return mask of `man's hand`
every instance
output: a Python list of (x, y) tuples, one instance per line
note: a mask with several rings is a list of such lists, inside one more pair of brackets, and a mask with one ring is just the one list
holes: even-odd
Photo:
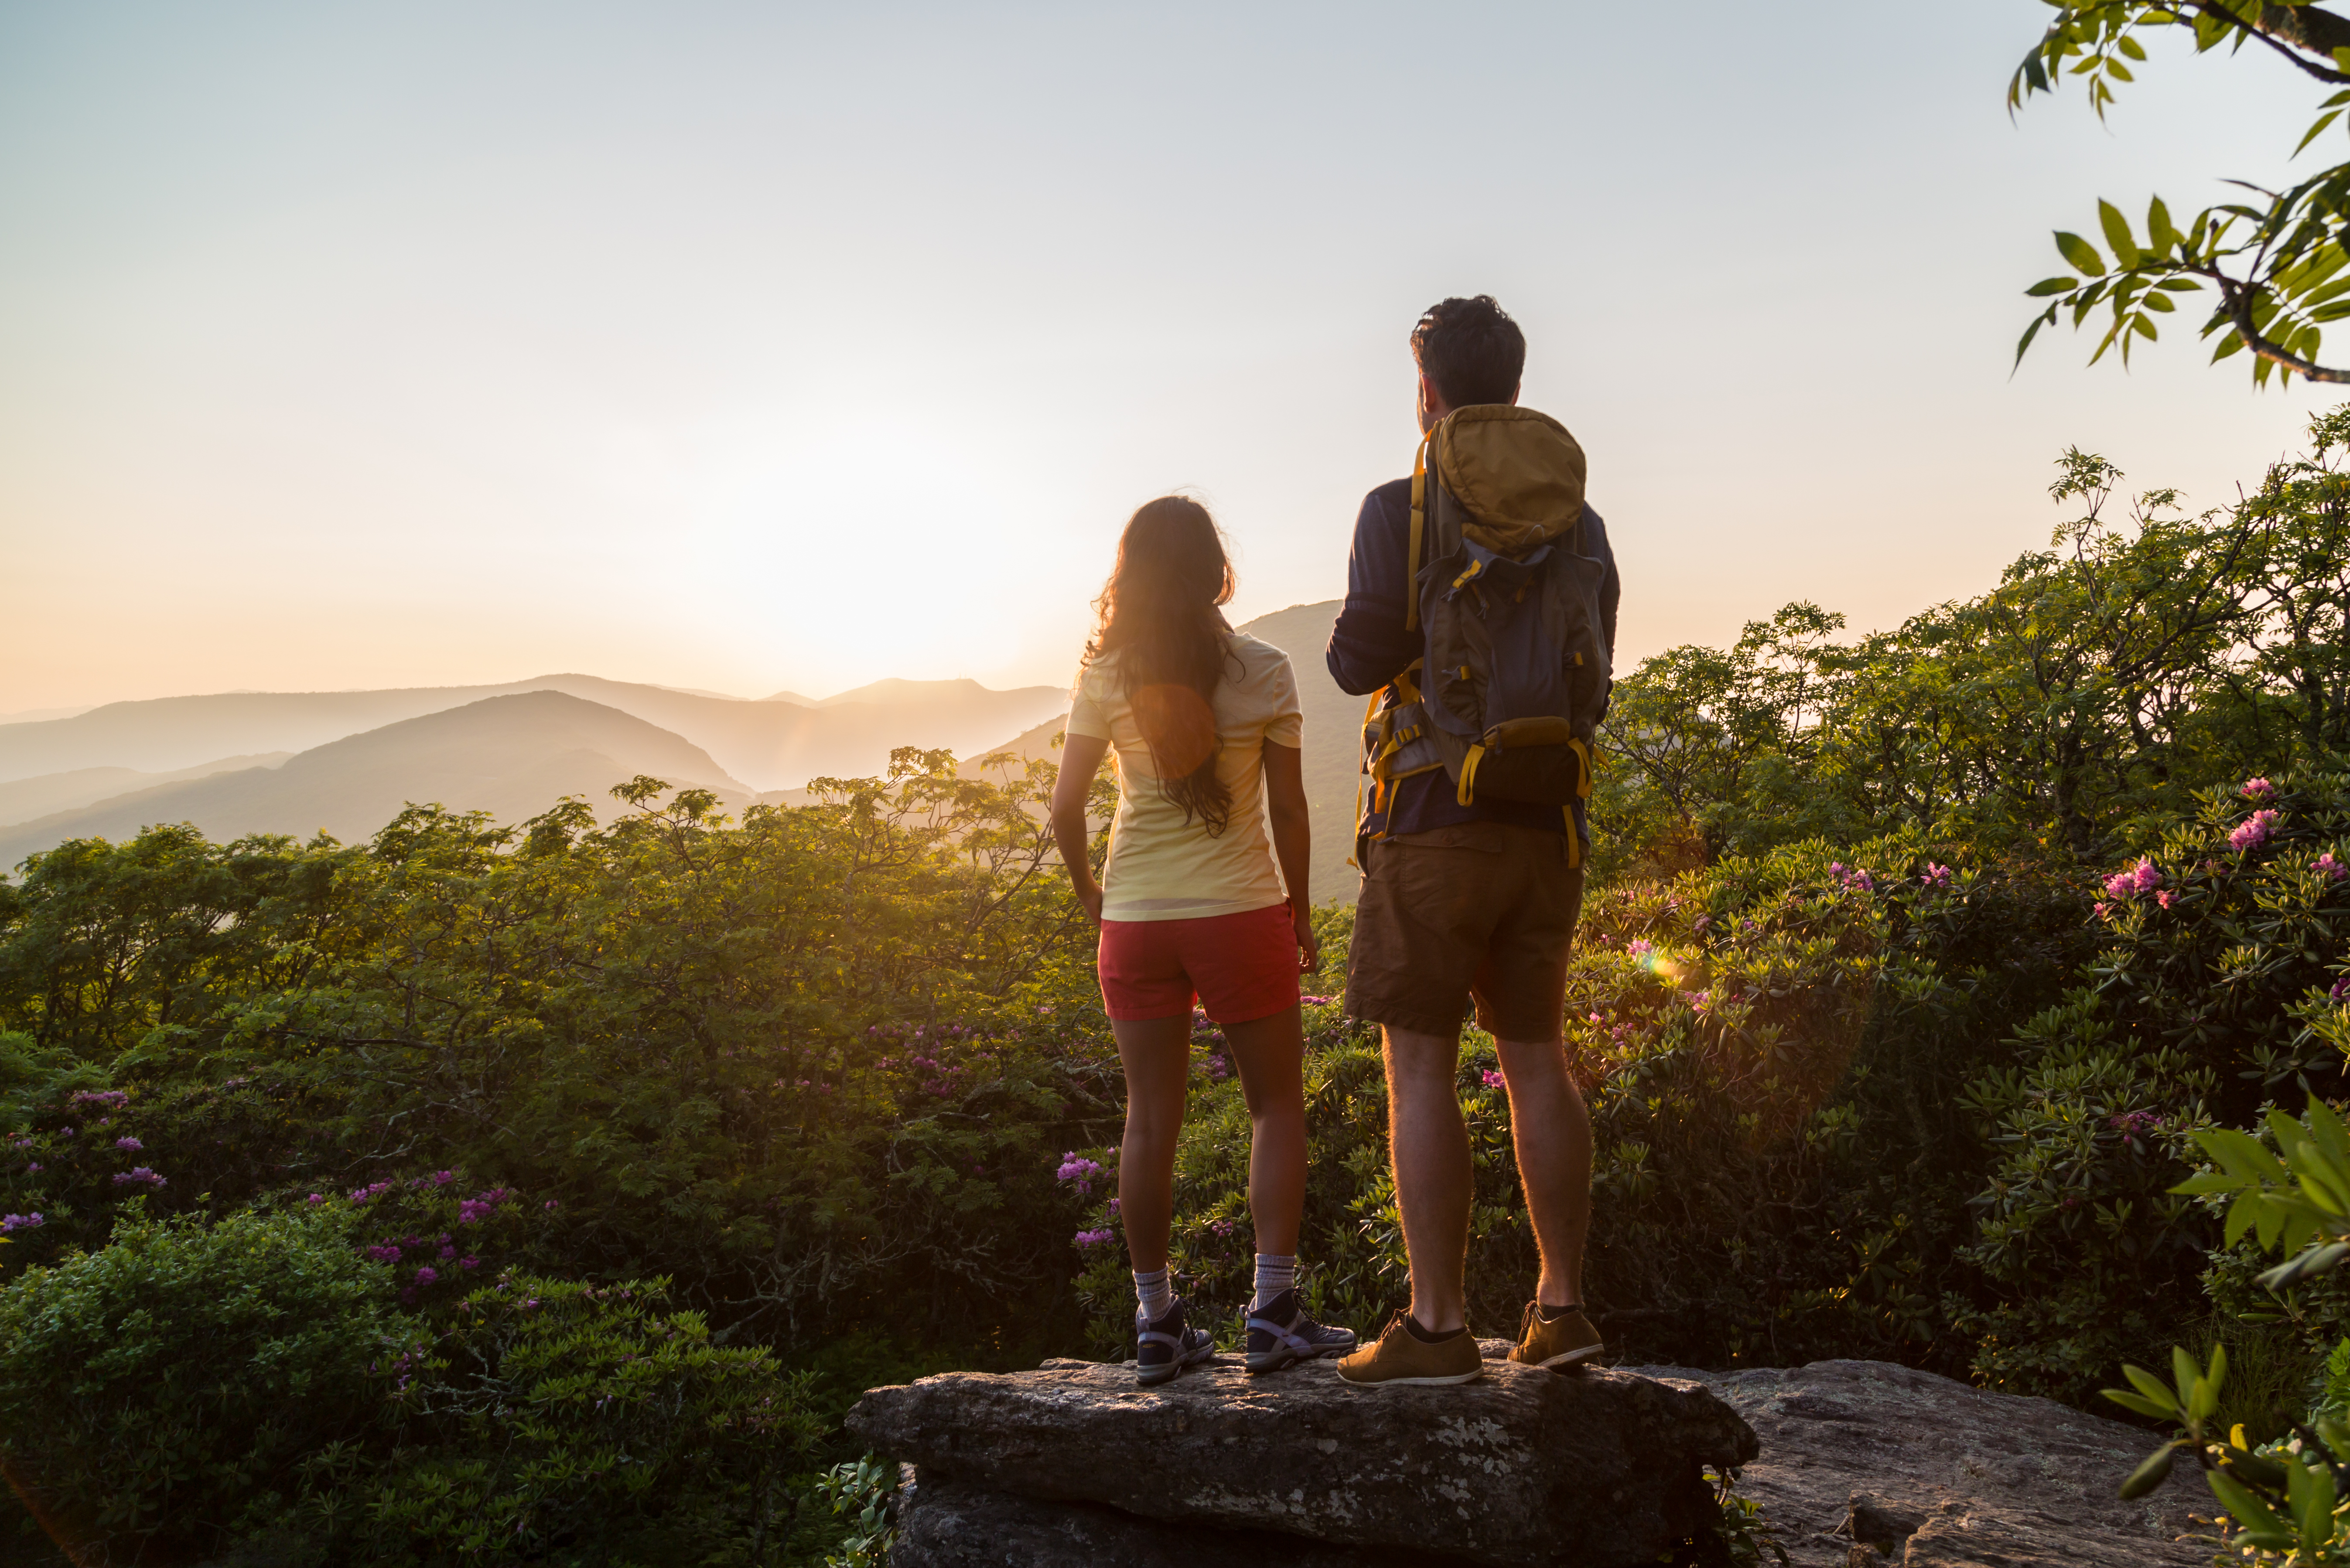
[(1320, 959), (1318, 939), (1313, 928), (1310, 911), (1293, 906), (1293, 919), (1294, 930), (1301, 950), (1300, 972), (1310, 973), (1318, 971)]
[(1087, 878), (1085, 884), (1075, 888), (1076, 895), (1089, 919), (1098, 927), (1102, 924), (1103, 891), (1099, 885)]

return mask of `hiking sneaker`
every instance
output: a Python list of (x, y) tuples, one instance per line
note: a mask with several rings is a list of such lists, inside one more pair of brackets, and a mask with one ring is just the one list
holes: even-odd
[(1357, 1336), (1351, 1329), (1323, 1325), (1304, 1313), (1294, 1286), (1246, 1316), (1245, 1366), (1250, 1374), (1268, 1373), (1302, 1361), (1342, 1355), (1357, 1348)]
[(1187, 1328), (1184, 1303), (1179, 1297), (1162, 1318), (1149, 1323), (1137, 1314), (1137, 1382), (1144, 1387), (1170, 1382), (1186, 1367), (1212, 1359), (1217, 1349), (1208, 1331)]
[(1376, 1343), (1339, 1360), (1338, 1374), (1346, 1381), (1358, 1385), (1454, 1385), (1478, 1379), (1482, 1374), (1482, 1354), (1477, 1340), (1465, 1331), (1433, 1344), (1419, 1339), (1407, 1327), (1407, 1311), (1399, 1308)]
[(1538, 1303), (1529, 1302), (1523, 1316), (1518, 1344), (1509, 1354), (1509, 1360), (1523, 1365), (1563, 1369), (1597, 1355), (1604, 1347), (1602, 1338), (1579, 1307), (1555, 1318), (1544, 1319)]

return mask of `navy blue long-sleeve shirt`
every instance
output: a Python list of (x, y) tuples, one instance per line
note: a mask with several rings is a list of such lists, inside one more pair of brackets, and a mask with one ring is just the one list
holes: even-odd
[[(1403, 478), (1379, 486), (1365, 496), (1350, 550), (1348, 590), (1326, 652), (1328, 670), (1343, 691), (1366, 696), (1388, 684), (1424, 652), (1424, 633), (1405, 626), (1406, 605), (1417, 590), (1408, 578), (1410, 480)], [(1470, 821), (1488, 820), (1564, 831), (1564, 816), (1555, 806), (1517, 802), (1479, 802), (1462, 807), (1450, 775), (1439, 770), (1399, 781), (1384, 813), (1367, 789), (1358, 837), (1417, 833)], [(1604, 522), (1586, 504), (1583, 515), (1584, 551), (1607, 564), (1601, 591), (1603, 629), (1612, 665), (1620, 585)], [(1586, 844), (1590, 834), (1579, 802), (1575, 815)], [(1391, 692), (1383, 707), (1395, 704)]]

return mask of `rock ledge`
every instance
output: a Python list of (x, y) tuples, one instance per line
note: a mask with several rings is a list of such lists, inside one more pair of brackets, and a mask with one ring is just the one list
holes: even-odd
[(1711, 1518), (1703, 1467), (1737, 1468), (1756, 1457), (1756, 1436), (1734, 1409), (1702, 1386), (1596, 1369), (1565, 1375), (1490, 1361), (1484, 1380), (1461, 1386), (1354, 1388), (1322, 1362), (1253, 1379), (1230, 1356), (1152, 1390), (1137, 1388), (1131, 1366), (1059, 1362), (1014, 1375), (951, 1374), (868, 1392), (848, 1417), (848, 1428), (869, 1448), (917, 1466), (914, 1490), (901, 1511), (898, 1568), (1123, 1562), (1224, 1565), (1279, 1561), (1309, 1568), (1369, 1563), (1478, 1563), (1498, 1568), (1611, 1568), (1652, 1561)]

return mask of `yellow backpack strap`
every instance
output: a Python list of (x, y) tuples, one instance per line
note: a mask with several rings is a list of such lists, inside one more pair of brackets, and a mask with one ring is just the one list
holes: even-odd
[(1418, 629), (1418, 593), (1417, 579), (1423, 545), (1425, 515), (1427, 442), (1424, 439), (1416, 454), (1411, 483), (1407, 580), (1405, 586), (1407, 597), (1406, 631)]
[(1456, 797), (1458, 804), (1465, 807), (1472, 805), (1474, 797), (1474, 778), (1480, 763), (1487, 748), (1480, 742), (1471, 745), (1461, 767)]

